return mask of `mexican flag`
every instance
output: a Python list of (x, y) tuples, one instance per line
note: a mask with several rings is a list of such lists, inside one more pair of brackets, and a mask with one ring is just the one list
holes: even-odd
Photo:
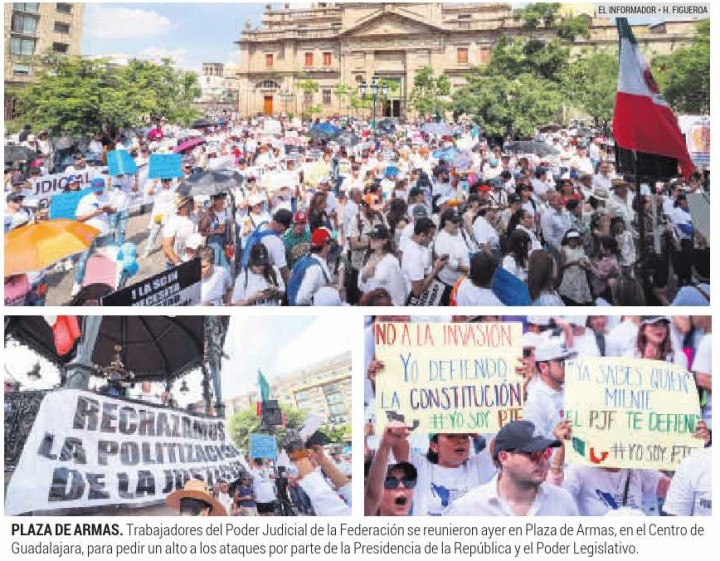
[(665, 156), (677, 159), (683, 175), (687, 178), (695, 169), (689, 155), (684, 138), (679, 128), (677, 120), (671, 109), (660, 93), (658, 87), (642, 54), (626, 18), (617, 18), (620, 45), (619, 54), (619, 73), (613, 124), (613, 133), (616, 143), (622, 148), (635, 151)]

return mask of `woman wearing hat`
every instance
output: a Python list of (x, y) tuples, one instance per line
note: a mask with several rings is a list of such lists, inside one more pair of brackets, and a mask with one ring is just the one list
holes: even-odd
[(657, 360), (674, 363), (682, 368), (688, 368), (687, 358), (681, 349), (681, 342), (673, 343), (673, 327), (669, 316), (641, 316), (640, 325), (634, 347), (627, 352), (626, 356), (634, 358), (640, 358), (652, 360)]
[(271, 265), (268, 249), (263, 243), (257, 243), (250, 248), (250, 256), (247, 268), (241, 270), (236, 279), (234, 287), (230, 301), (232, 305), (241, 306), (276, 306), (280, 305), (285, 288), (282, 276), (278, 268)]
[(206, 245), (213, 248), (215, 252), (215, 264), (220, 266), (229, 271), (230, 267), (228, 261), (228, 252), (232, 245), (234, 238), (232, 216), (230, 210), (226, 206), (226, 193), (212, 195), (212, 203), (203, 216), (199, 221), (199, 230), (202, 235), (206, 237)]
[(189, 479), (182, 490), (177, 490), (169, 494), (165, 499), (166, 505), (178, 512), (180, 516), (227, 516), (227, 512), (220, 502), (210, 493), (207, 486), (204, 482), (197, 479)]
[(364, 264), (359, 274), (359, 289), (363, 294), (379, 288), (386, 289), (391, 296), (393, 305), (400, 306), (404, 305), (407, 297), (405, 284), (399, 261), (394, 252), (389, 229), (383, 224), (376, 224), (369, 235), (369, 247), (364, 260)]

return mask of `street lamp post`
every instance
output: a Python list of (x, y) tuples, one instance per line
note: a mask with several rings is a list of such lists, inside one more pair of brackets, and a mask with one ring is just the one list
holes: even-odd
[(293, 93), (288, 90), (280, 90), (279, 94), (283, 101), (284, 105), (284, 111), (287, 116), (288, 113), (288, 104), (289, 100), (293, 97)]
[(387, 97), (390, 88), (385, 84), (380, 86), (378, 76), (373, 76), (370, 84), (369, 85), (365, 82), (359, 83), (359, 90), (362, 98), (365, 99), (367, 93), (371, 93), (373, 104), (373, 108), (371, 126), (374, 135), (376, 131), (376, 116), (377, 100), (380, 95)]

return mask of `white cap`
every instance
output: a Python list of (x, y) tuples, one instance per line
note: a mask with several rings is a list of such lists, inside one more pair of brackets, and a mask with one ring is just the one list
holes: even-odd
[(265, 202), (265, 198), (261, 195), (257, 194), (254, 193), (249, 196), (247, 200), (248, 206), (255, 206), (259, 204), (261, 204)]
[(545, 343), (538, 347), (536, 347), (535, 356), (536, 362), (543, 362), (553, 360), (562, 360), (573, 357), (576, 353), (568, 351), (565, 346), (559, 338), (555, 337), (546, 341)]
[(531, 324), (543, 326), (549, 326), (551, 321), (551, 316), (527, 316), (527, 323)]
[(531, 347), (536, 348), (546, 343), (547, 339), (544, 335), (528, 331), (523, 334), (522, 341), (522, 345), (524, 348)]

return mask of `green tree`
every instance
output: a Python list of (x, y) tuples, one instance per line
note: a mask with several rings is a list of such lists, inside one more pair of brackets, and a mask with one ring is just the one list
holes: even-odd
[(344, 100), (351, 95), (351, 87), (345, 84), (340, 83), (336, 84), (333, 90), (334, 95), (338, 98), (339, 102), (339, 109), (342, 114), (343, 102)]
[(516, 135), (522, 137), (531, 136), (537, 126), (557, 119), (562, 111), (563, 95), (555, 83), (528, 73), (514, 77), (479, 75), (471, 76), (467, 85), (455, 92), (453, 99), (453, 109), (457, 114), (465, 113), (473, 115), (476, 121), (483, 126), (489, 136)]
[[(257, 433), (267, 433), (268, 431), (262, 429), (262, 417), (257, 416), (256, 406), (254, 405), (247, 409), (236, 412), (229, 420), (227, 424), (231, 439), (237, 447), (249, 453), (249, 440), (250, 434)], [(285, 434), (286, 428), (300, 428), (307, 418), (307, 413), (288, 404), (279, 405), (286, 420), (286, 427), (275, 430), (275, 434), (279, 444)]]
[(319, 83), (317, 80), (313, 80), (304, 75), (303, 74), (303, 79), (295, 82), (295, 86), (303, 93), (303, 99), (302, 108), (303, 118), (308, 118), (312, 115), (308, 111), (308, 98), (319, 91)]
[(710, 108), (710, 19), (699, 21), (697, 27), (697, 32), (690, 45), (676, 49), (673, 53), (655, 58), (652, 63), (653, 69), (653, 74), (657, 81), (661, 91), (668, 102), (675, 110), (681, 113), (702, 114), (709, 114)]
[(613, 117), (616, 92), (617, 88), (618, 62), (617, 49), (605, 51), (588, 51), (581, 54), (570, 67), (565, 90), (569, 95), (573, 105), (582, 110), (594, 119), (595, 125), (600, 128), (605, 128)]
[(147, 116), (165, 117), (174, 122), (184, 123), (196, 117), (201, 113), (192, 107), (192, 102), (199, 92), (196, 74), (175, 69), (166, 61), (159, 65), (144, 61), (131, 61), (127, 67), (112, 66), (107, 60), (90, 60), (74, 57), (48, 56), (46, 60), (47, 66), (36, 82), (18, 93), (23, 110), (23, 118), (55, 134), (91, 134), (106, 126), (112, 131), (122, 127), (140, 126)]
[(450, 83), (448, 77), (443, 74), (435, 77), (433, 68), (429, 66), (425, 66), (415, 73), (414, 83), (409, 98), (409, 105), (422, 117), (431, 115), (442, 114), (448, 107), (448, 103), (442, 98), (450, 94)]
[(514, 19), (521, 21), (524, 28), (530, 32), (541, 28), (554, 31), (560, 39), (572, 42), (579, 36), (589, 39), (590, 35), (588, 19), (584, 16), (560, 15), (560, 3), (534, 3), (513, 12)]
[(350, 108), (355, 109), (356, 118), (360, 118), (360, 110), (367, 110), (372, 106), (372, 102), (371, 98), (367, 97), (363, 98), (359, 93), (351, 91), (350, 95), (349, 106)]
[(322, 428), (321, 430), (326, 436), (331, 443), (350, 443), (352, 440), (352, 430), (351, 425), (347, 424), (339, 425), (332, 428)]

